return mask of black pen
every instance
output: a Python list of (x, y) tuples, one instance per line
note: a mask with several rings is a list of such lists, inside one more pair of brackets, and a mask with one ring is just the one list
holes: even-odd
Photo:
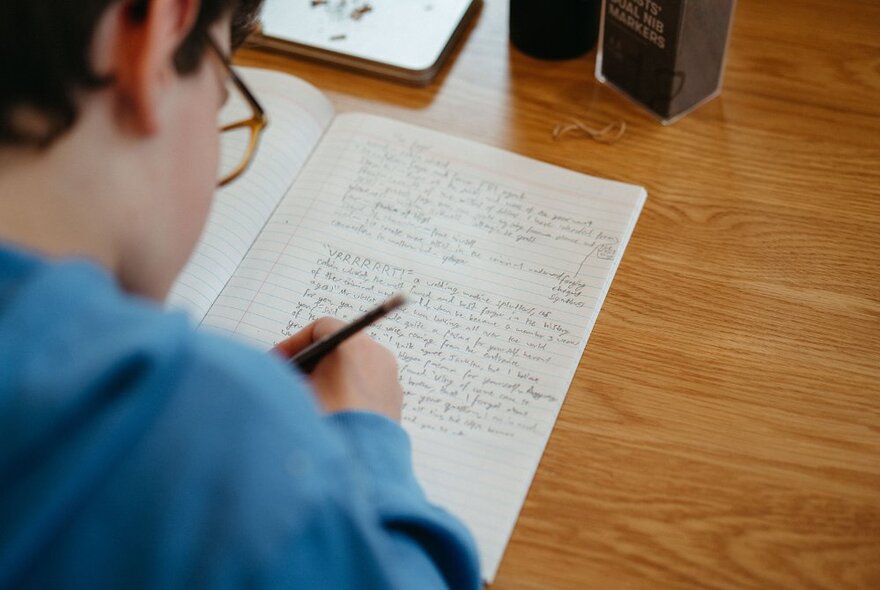
[(302, 372), (307, 374), (313, 371), (321, 360), (347, 339), (355, 334), (406, 303), (406, 296), (399, 292), (380, 305), (336, 332), (325, 337), (313, 343), (292, 357), (289, 362), (295, 365)]

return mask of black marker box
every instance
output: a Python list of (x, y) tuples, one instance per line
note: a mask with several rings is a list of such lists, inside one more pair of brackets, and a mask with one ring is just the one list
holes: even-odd
[(605, 0), (602, 10), (599, 47), (596, 64), (596, 77), (602, 82), (615, 88), (650, 112), (664, 124), (670, 124), (720, 94), (725, 60), (736, 0)]

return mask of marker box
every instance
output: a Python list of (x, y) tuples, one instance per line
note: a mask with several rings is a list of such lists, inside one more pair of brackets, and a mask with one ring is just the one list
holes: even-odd
[(664, 124), (670, 124), (720, 94), (726, 55), (736, 0), (605, 0), (602, 11), (599, 46), (596, 64), (596, 77), (602, 82), (615, 88), (659, 119)]

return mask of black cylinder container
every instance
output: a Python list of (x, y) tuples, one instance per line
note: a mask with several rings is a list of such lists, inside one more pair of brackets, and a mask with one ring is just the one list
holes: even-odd
[(509, 23), (510, 40), (518, 49), (531, 56), (543, 59), (567, 59), (577, 57), (591, 50), (597, 42), (600, 14), (601, 0), (510, 0)]

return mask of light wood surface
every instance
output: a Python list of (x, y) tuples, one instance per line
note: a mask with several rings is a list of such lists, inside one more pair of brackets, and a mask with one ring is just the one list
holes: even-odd
[[(875, 0), (739, 0), (723, 96), (668, 129), (660, 126), (592, 78), (594, 56), (558, 63), (535, 61), (508, 47), (506, 1), (488, 0), (453, 60), (431, 87), (413, 88), (276, 55), (244, 51), (237, 61), (292, 72), (328, 92), (339, 109), (372, 112), (446, 131), (586, 173), (643, 185), (650, 196), (588, 345), (492, 589), (655, 589), (880, 588), (880, 4)], [(620, 118), (629, 124), (625, 137), (612, 147), (584, 140), (553, 141), (551, 129), (567, 115), (597, 124)]]

